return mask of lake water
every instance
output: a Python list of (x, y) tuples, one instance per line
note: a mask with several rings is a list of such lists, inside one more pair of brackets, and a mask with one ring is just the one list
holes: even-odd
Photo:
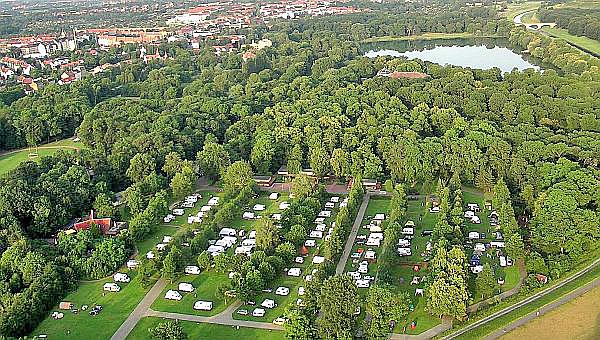
[(523, 70), (531, 68), (537, 70), (541, 68), (531, 62), (520, 54), (507, 47), (504, 41), (497, 39), (485, 41), (479, 41), (468, 39), (444, 39), (426, 41), (402, 41), (364, 44), (363, 48), (365, 57), (373, 58), (379, 56), (405, 57), (409, 59), (418, 59), (444, 65), (451, 65), (485, 70), (497, 67), (503, 72), (509, 72), (514, 69)]

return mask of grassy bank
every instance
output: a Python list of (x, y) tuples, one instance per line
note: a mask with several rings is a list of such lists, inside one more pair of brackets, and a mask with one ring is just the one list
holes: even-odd
[[(518, 319), (555, 300), (600, 276), (600, 265), (582, 276), (554, 291), (530, 303), (474, 329), (461, 335), (461, 339), (478, 339), (496, 330), (501, 328)], [(478, 313), (462, 324), (458, 323), (454, 325), (454, 328), (437, 337), (451, 334), (464, 327), (492, 314), (510, 306), (526, 298), (536, 292), (543, 291), (540, 289), (530, 293), (521, 292), (516, 295)], [(564, 276), (564, 280), (591, 263), (587, 262), (574, 266), (572, 271)], [(594, 254), (590, 254), (590, 258), (596, 258), (598, 252), (594, 252)], [(542, 289), (549, 289), (552, 286), (547, 286)], [(561, 281), (557, 281), (552, 284), (557, 284)]]
[(361, 42), (365, 43), (382, 42), (395, 41), (406, 41), (425, 40), (448, 39), (455, 39), (478, 38), (496, 38), (500, 36), (494, 35), (476, 35), (466, 32), (461, 33), (426, 33), (418, 35), (408, 36), (388, 36), (374, 37), (366, 39)]
[(490, 333), (495, 331), (524, 316), (537, 310), (543, 306), (556, 300), (600, 276), (600, 266), (576, 280), (571, 282), (551, 293), (544, 296), (529, 304), (519, 308), (512, 312), (507, 314), (473, 330), (461, 335), (461, 339), (479, 339)]
[(575, 46), (585, 51), (600, 57), (600, 41), (599, 41), (582, 36), (576, 36), (569, 33), (566, 29), (556, 28), (543, 28), (542, 30), (553, 37), (562, 39)]

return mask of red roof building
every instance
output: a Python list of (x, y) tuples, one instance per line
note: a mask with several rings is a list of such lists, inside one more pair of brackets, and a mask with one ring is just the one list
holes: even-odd
[(100, 229), (103, 234), (108, 234), (112, 226), (112, 218), (95, 218), (93, 209), (88, 219), (74, 224), (73, 227), (76, 231), (87, 230), (93, 225), (97, 225)]
[(412, 79), (418, 79), (427, 78), (428, 76), (427, 74), (419, 72), (402, 72), (394, 71), (388, 76), (391, 78), (397, 79), (401, 78)]

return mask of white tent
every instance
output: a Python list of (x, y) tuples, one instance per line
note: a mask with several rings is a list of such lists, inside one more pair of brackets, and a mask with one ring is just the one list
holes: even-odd
[(273, 200), (277, 200), (279, 196), (280, 195), (276, 192), (274, 192), (269, 195), (269, 199)]

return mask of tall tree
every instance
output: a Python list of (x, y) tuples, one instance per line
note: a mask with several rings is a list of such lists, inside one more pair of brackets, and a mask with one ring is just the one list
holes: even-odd
[(356, 285), (353, 279), (348, 275), (339, 275), (328, 278), (323, 282), (318, 299), (318, 305), (322, 314), (317, 320), (320, 336), (325, 339), (351, 339), (356, 322), (356, 316), (354, 313), (359, 305), (360, 299)]

